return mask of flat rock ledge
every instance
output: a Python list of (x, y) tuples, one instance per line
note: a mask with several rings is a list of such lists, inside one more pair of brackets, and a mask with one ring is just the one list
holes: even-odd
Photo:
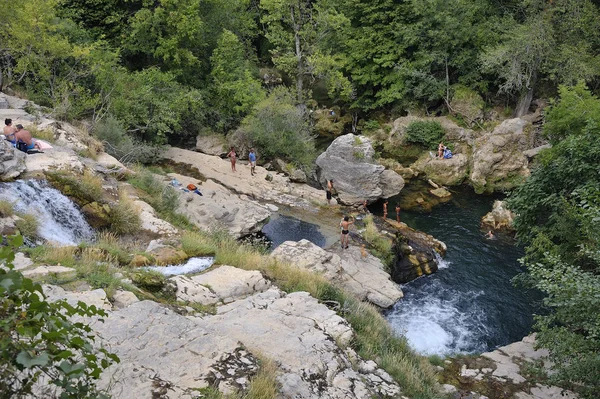
[(323, 274), (325, 278), (349, 291), (359, 298), (382, 308), (388, 308), (404, 296), (398, 285), (392, 281), (384, 266), (379, 259), (369, 254), (363, 255), (359, 247), (353, 246), (343, 250), (324, 250), (306, 239), (297, 242), (291, 241), (284, 242), (272, 252), (272, 256), (296, 266), (302, 268)]
[[(345, 398), (400, 397), (400, 388), (389, 375), (372, 361), (365, 361), (347, 346), (353, 336), (351, 328), (345, 320), (304, 292), (286, 294), (275, 287), (264, 292), (218, 307), (216, 315), (183, 316), (160, 304), (150, 301), (134, 302), (117, 310), (109, 310), (104, 322), (93, 321), (92, 326), (103, 345), (120, 357), (121, 362), (103, 372), (99, 385), (109, 390), (113, 398), (196, 398), (201, 388), (213, 386), (225, 393), (247, 389), (251, 378), (259, 369), (258, 355), (275, 360), (278, 367), (276, 377), (282, 398)], [(63, 298), (97, 304), (102, 295), (99, 290), (82, 293), (70, 293), (57, 287), (45, 286), (45, 291), (51, 295), (51, 301)]]
[[(538, 350), (534, 349), (536, 335), (532, 334), (519, 341), (499, 348), (491, 352), (484, 353), (478, 358), (453, 359), (446, 368), (446, 372), (450, 369), (456, 371), (458, 375), (453, 376), (463, 385), (478, 392), (470, 392), (472, 398), (484, 398), (483, 394), (495, 391), (498, 386), (502, 388), (503, 393), (513, 395), (504, 397), (512, 397), (516, 399), (576, 399), (577, 395), (570, 391), (563, 391), (560, 387), (548, 386), (531, 382), (522, 374), (523, 367), (532, 362), (542, 362), (547, 371), (551, 371), (552, 364), (548, 360), (548, 351), (544, 349)], [(457, 398), (464, 394), (460, 388), (451, 389), (452, 385), (444, 385), (445, 389)]]
[(168, 279), (174, 282), (177, 288), (176, 294), (177, 300), (190, 303), (199, 303), (203, 305), (222, 304), (226, 304), (241, 299), (259, 292), (263, 292), (270, 288), (271, 283), (263, 277), (259, 271), (248, 271), (225, 265), (203, 274), (192, 277), (181, 275)]

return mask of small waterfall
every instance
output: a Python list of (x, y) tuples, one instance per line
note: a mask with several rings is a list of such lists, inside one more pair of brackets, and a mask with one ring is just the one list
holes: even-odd
[(50, 242), (66, 245), (75, 245), (83, 241), (88, 241), (94, 238), (94, 231), (89, 225), (80, 211), (73, 202), (57, 190), (49, 186), (46, 181), (28, 180), (20, 180), (9, 183), (0, 183), (0, 198), (14, 203), (14, 208), (19, 212), (31, 214), (37, 217), (39, 222), (38, 234), (42, 238)]
[(436, 263), (437, 263), (438, 267), (438, 269), (448, 269), (451, 263), (448, 261), (442, 258), (440, 254), (436, 251), (433, 251)]
[(166, 276), (170, 276), (186, 274), (198, 273), (207, 269), (214, 263), (214, 257), (196, 257), (194, 258), (190, 258), (185, 264), (181, 265), (157, 266), (151, 266), (145, 267), (142, 269), (156, 271)]

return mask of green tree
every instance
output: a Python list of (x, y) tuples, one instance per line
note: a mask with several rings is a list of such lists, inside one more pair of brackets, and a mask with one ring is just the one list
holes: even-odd
[(518, 215), (515, 221), (518, 236), (527, 246), (525, 261), (532, 284), (547, 294), (545, 303), (551, 310), (551, 314), (536, 317), (535, 328), (539, 330), (538, 344), (549, 349), (556, 373), (550, 376), (552, 381), (580, 392), (585, 398), (593, 398), (600, 389), (600, 382), (597, 377), (600, 372), (600, 226), (600, 189), (597, 182), (600, 172), (600, 146), (596, 145), (600, 137), (600, 115), (592, 111), (600, 108), (600, 100), (588, 92), (584, 84), (572, 88), (560, 87), (561, 98), (548, 110), (545, 131), (551, 138), (554, 147), (540, 154), (540, 162), (528, 180), (511, 195), (508, 205)]
[(222, 130), (226, 131), (240, 121), (252, 108), (255, 104), (265, 99), (265, 92), (261, 86), (261, 82), (253, 76), (251, 67), (244, 52), (244, 47), (236, 35), (228, 30), (224, 30), (211, 58), (212, 69), (211, 73), (213, 89), (212, 99), (220, 114), (220, 125)]
[(14, 249), (23, 243), (21, 236), (9, 239), (10, 246), (0, 247), (0, 263), (4, 263), (5, 267), (0, 269), (0, 389), (3, 397), (19, 397), (43, 391), (45, 397), (77, 398), (97, 398), (107, 396), (97, 389), (95, 382), (100, 376), (102, 371), (120, 359), (101, 347), (94, 346), (95, 337), (91, 328), (82, 321), (73, 321), (74, 317), (86, 317), (107, 316), (104, 311), (80, 302), (73, 307), (63, 300), (50, 303), (45, 300), (41, 286), (26, 278), (18, 271), (13, 270)]
[(312, 81), (316, 77), (320, 77), (328, 81), (328, 87), (332, 90), (337, 90), (330, 95), (337, 94), (346, 97), (352, 96), (352, 88), (346, 77), (337, 71), (343, 64), (343, 57), (331, 48), (338, 41), (334, 39), (348, 21), (343, 14), (339, 13), (327, 0), (318, 1), (302, 0), (262, 0), (259, 5), (263, 11), (261, 21), (266, 27), (265, 35), (272, 47), (271, 52), (272, 60), (276, 67), (295, 78), (297, 102), (302, 104), (306, 101), (307, 83)]
[(242, 128), (248, 132), (253, 143), (258, 149), (259, 154), (266, 159), (281, 158), (307, 171), (311, 171), (316, 155), (314, 143), (310, 127), (305, 114), (295, 103), (294, 97), (290, 91), (282, 86), (273, 90), (266, 99), (256, 105), (252, 113), (243, 119)]

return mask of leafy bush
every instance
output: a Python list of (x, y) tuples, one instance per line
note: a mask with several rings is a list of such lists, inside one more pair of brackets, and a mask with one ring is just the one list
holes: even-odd
[(0, 247), (0, 260), (7, 264), (7, 269), (0, 268), (0, 354), (0, 391), (3, 397), (18, 397), (29, 396), (43, 377), (46, 390), (53, 391), (47, 396), (66, 398), (101, 398), (106, 396), (96, 388), (95, 381), (99, 378), (102, 371), (119, 360), (117, 356), (94, 344), (95, 338), (90, 327), (82, 322), (73, 322), (70, 317), (82, 317), (107, 316), (104, 311), (80, 302), (73, 306), (64, 301), (49, 302), (45, 300), (41, 286), (26, 278), (18, 271), (13, 270), (14, 248), (22, 244), (22, 239), (17, 237), (9, 240), (13, 247)]
[(316, 157), (315, 145), (308, 121), (303, 111), (295, 105), (294, 97), (290, 91), (283, 87), (276, 87), (267, 98), (256, 105), (252, 113), (243, 120), (243, 127), (249, 134), (254, 144), (265, 159), (281, 158), (305, 170), (310, 170)]
[(121, 123), (113, 117), (109, 116), (96, 125), (94, 132), (97, 138), (103, 142), (106, 152), (118, 159), (121, 163), (130, 164), (138, 163), (145, 164), (151, 164), (156, 160), (162, 151), (162, 147), (157, 145), (145, 142), (128, 135)]
[(406, 140), (410, 143), (418, 144), (428, 148), (437, 148), (438, 143), (440, 142), (445, 133), (440, 123), (436, 121), (415, 121), (410, 123), (406, 130)]

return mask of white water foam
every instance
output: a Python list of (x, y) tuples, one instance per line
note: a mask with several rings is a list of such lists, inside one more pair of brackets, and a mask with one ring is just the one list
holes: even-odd
[(486, 334), (484, 311), (477, 305), (476, 298), (484, 293), (452, 291), (436, 297), (432, 293), (411, 297), (409, 296), (397, 303), (387, 317), (394, 330), (407, 338), (410, 345), (418, 352), (425, 355), (448, 355), (456, 353), (468, 353), (479, 350), (485, 351), (485, 345), (482, 339)]
[(214, 257), (196, 257), (194, 258), (190, 258), (185, 264), (181, 265), (157, 266), (153, 266), (143, 267), (143, 269), (148, 270), (153, 270), (163, 274), (166, 276), (170, 276), (186, 274), (198, 273), (207, 269), (214, 263)]
[(440, 254), (436, 251), (434, 251), (434, 254), (436, 262), (438, 266), (438, 269), (448, 269), (451, 264), (452, 263), (442, 258)]
[(0, 183), (0, 199), (6, 200), (13, 203), (16, 211), (34, 215), (39, 220), (38, 235), (42, 238), (53, 243), (65, 245), (76, 245), (81, 242), (93, 239), (95, 233), (73, 202), (57, 190), (51, 187), (45, 181), (29, 180), (20, 180), (12, 183)]

